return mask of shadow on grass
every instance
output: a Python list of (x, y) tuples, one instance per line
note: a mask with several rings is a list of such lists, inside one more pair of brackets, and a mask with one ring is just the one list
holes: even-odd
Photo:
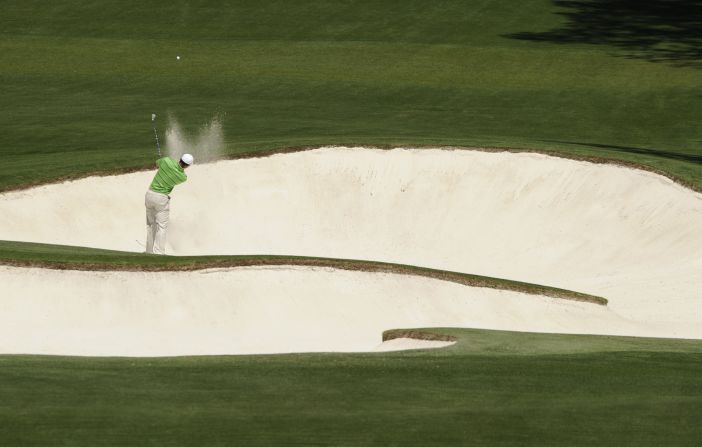
[(604, 149), (609, 151), (646, 155), (682, 161), (699, 164), (702, 164), (702, 155), (697, 155), (680, 153), (657, 149), (650, 149), (625, 146), (611, 145), (583, 142), (579, 142), (552, 140), (541, 140), (550, 143), (557, 143), (574, 145)]
[(526, 32), (511, 34), (503, 37), (540, 42), (563, 43), (580, 43), (610, 46), (624, 51), (624, 55), (631, 58), (641, 58), (651, 61), (670, 62), (676, 65), (702, 68), (702, 1), (696, 0), (553, 0), (554, 6), (559, 8), (558, 14), (568, 19), (562, 28), (541, 32)]

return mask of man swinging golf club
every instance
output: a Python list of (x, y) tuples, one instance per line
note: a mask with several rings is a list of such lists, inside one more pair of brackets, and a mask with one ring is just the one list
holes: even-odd
[(177, 163), (169, 157), (161, 157), (160, 146), (155, 127), (155, 114), (152, 114), (152, 121), (158, 149), (159, 158), (156, 162), (158, 169), (149, 188), (146, 193), (145, 200), (147, 228), (146, 253), (165, 255), (166, 232), (169, 220), (169, 212), (170, 194), (175, 186), (187, 181), (186, 169), (193, 164), (194, 160), (192, 154), (184, 154)]

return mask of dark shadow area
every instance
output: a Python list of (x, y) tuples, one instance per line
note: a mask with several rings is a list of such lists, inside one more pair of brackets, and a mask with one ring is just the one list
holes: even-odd
[(603, 149), (611, 151), (645, 155), (689, 162), (698, 164), (702, 164), (702, 155), (698, 155), (686, 154), (657, 149), (649, 149), (623, 146), (599, 144), (593, 143), (552, 140), (542, 140), (543, 142), (556, 143), (576, 145)]
[(543, 32), (529, 32), (517, 33), (505, 36), (510, 38), (540, 42), (563, 43), (578, 43), (611, 46), (623, 51), (625, 56), (653, 61), (661, 61), (702, 68), (702, 0), (553, 0), (554, 5), (561, 10), (555, 13), (565, 17), (568, 21), (562, 28)]

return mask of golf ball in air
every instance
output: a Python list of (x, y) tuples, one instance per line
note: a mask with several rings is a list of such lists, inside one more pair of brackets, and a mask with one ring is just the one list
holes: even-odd
[(180, 56), (176, 56), (176, 59), (179, 60), (180, 60)]

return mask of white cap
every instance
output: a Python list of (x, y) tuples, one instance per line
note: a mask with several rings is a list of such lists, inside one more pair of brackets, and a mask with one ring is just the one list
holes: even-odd
[(188, 165), (192, 165), (194, 161), (193, 155), (185, 153), (181, 158), (181, 161), (186, 164)]

